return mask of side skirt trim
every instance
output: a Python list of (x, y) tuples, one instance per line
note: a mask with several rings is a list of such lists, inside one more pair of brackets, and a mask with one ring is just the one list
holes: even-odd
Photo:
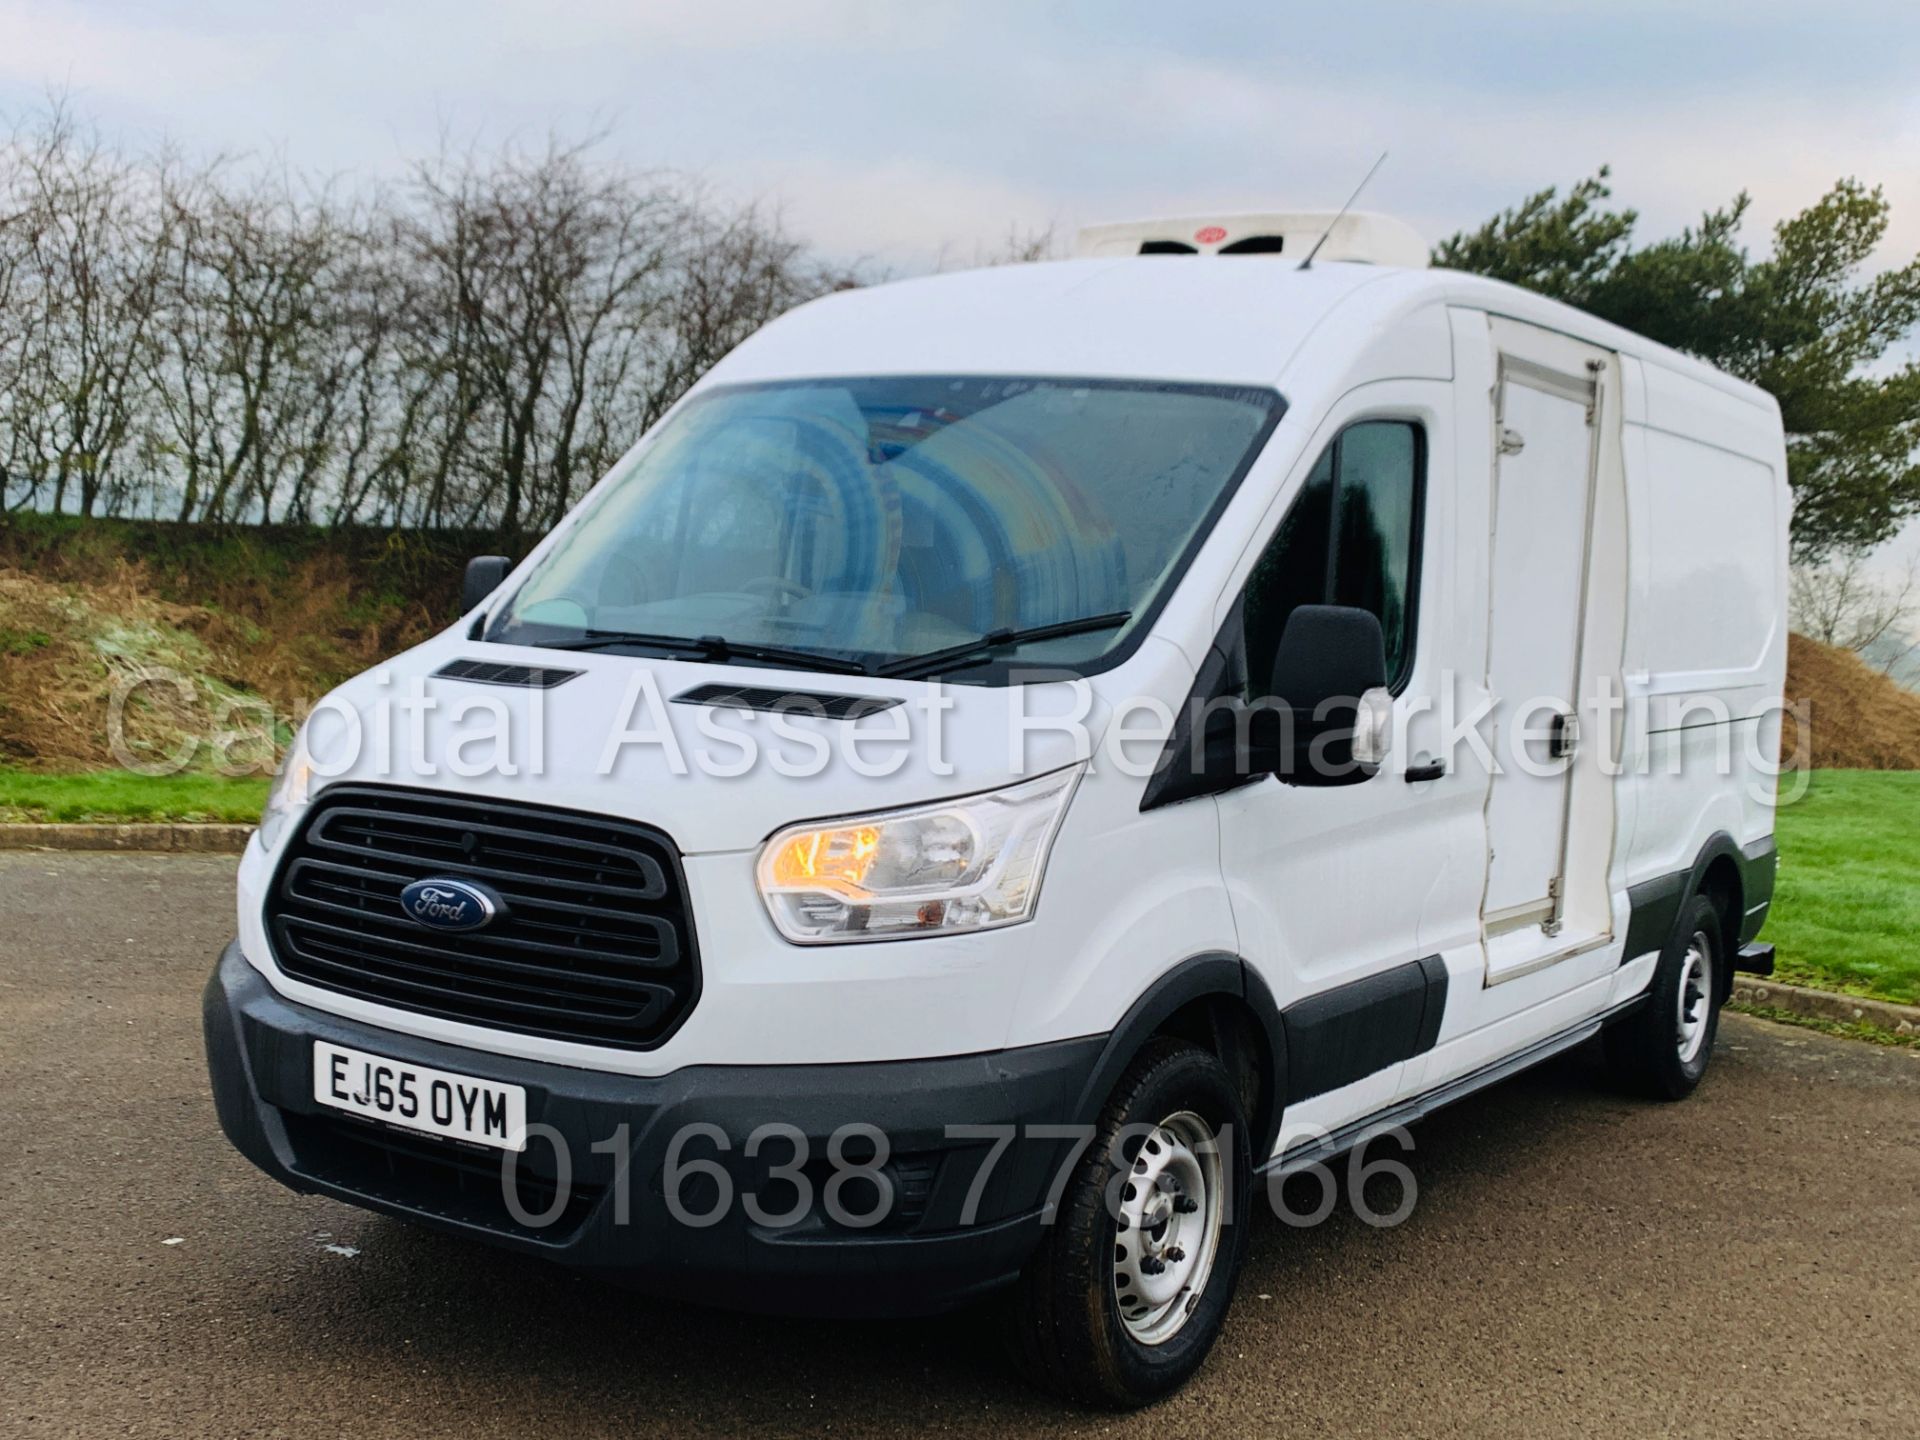
[(1385, 1126), (1411, 1125), (1443, 1107), (1526, 1070), (1597, 1035), (1608, 1024), (1629, 1015), (1648, 1002), (1649, 996), (1644, 992), (1541, 1042), (1422, 1094), (1345, 1125), (1324, 1138), (1292, 1147), (1260, 1164), (1256, 1174), (1286, 1176), (1344, 1154), (1369, 1133)]

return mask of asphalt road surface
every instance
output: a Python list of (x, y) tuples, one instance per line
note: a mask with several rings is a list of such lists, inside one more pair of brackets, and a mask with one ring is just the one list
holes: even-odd
[(797, 1323), (668, 1306), (280, 1187), (245, 1164), (220, 1136), (204, 1078), (198, 1016), (200, 986), (232, 928), (231, 860), (0, 853), (0, 1435), (426, 1436), (825, 1433), (1261, 1435), (1913, 1435), (1920, 1412), (1920, 1056), (1729, 1017), (1711, 1075), (1690, 1103), (1658, 1107), (1611, 1094), (1584, 1050), (1447, 1110), (1414, 1130), (1417, 1203), (1404, 1225), (1375, 1231), (1342, 1202), (1324, 1225), (1302, 1231), (1263, 1216), (1224, 1340), (1190, 1389), (1144, 1416), (1081, 1415), (1025, 1391), (1002, 1366), (986, 1315), (897, 1324)]

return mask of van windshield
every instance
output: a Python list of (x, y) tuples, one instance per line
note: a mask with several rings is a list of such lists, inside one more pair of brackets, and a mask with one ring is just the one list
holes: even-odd
[(1087, 672), (1130, 650), (1284, 408), (1275, 392), (1255, 388), (1020, 377), (938, 376), (813, 380), (717, 388), (690, 399), (608, 480), (493, 622), (488, 639), (519, 644), (688, 649), (706, 658), (796, 665), (817, 654), (824, 668), (950, 674), (957, 680), (989, 682), (1013, 665)]

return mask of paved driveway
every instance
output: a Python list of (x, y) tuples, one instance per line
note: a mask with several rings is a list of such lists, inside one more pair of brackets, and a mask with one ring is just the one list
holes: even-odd
[(1418, 1205), (1400, 1228), (1372, 1231), (1345, 1206), (1310, 1232), (1263, 1218), (1224, 1341), (1191, 1389), (1145, 1417), (1079, 1416), (1029, 1394), (1006, 1375), (981, 1315), (896, 1325), (781, 1322), (662, 1305), (276, 1186), (226, 1147), (207, 1098), (198, 1033), (198, 990), (232, 927), (231, 862), (208, 857), (0, 855), (0, 1433), (392, 1436), (962, 1432), (983, 1434), (1324, 1435), (1911, 1435), (1920, 1424), (1920, 1057), (1730, 1017), (1711, 1076), (1692, 1102), (1667, 1108), (1624, 1100), (1603, 1087), (1593, 1055), (1581, 1052), (1454, 1107), (1415, 1129)]

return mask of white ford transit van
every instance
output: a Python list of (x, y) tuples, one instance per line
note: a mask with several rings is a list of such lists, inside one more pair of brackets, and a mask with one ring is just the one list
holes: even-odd
[(1576, 311), (1492, 281), (1429, 270), (1391, 221), (1350, 217), (1309, 266), (1299, 256), (1325, 218), (1105, 227), (1081, 257), (835, 293), (778, 319), (720, 363), (521, 564), (476, 560), (458, 625), (326, 698), (298, 736), (239, 871), (238, 933), (206, 990), (205, 1035), (221, 1123), (242, 1153), (287, 1185), (702, 1302), (813, 1313), (923, 1313), (994, 1295), (1017, 1357), (1043, 1381), (1091, 1403), (1138, 1405), (1176, 1388), (1204, 1359), (1232, 1299), (1252, 1215), (1276, 1179), (1593, 1036), (1635, 1088), (1677, 1100), (1701, 1081), (1733, 970), (1772, 965), (1756, 938), (1771, 898), (1789, 497), (1779, 411), (1767, 394)]

